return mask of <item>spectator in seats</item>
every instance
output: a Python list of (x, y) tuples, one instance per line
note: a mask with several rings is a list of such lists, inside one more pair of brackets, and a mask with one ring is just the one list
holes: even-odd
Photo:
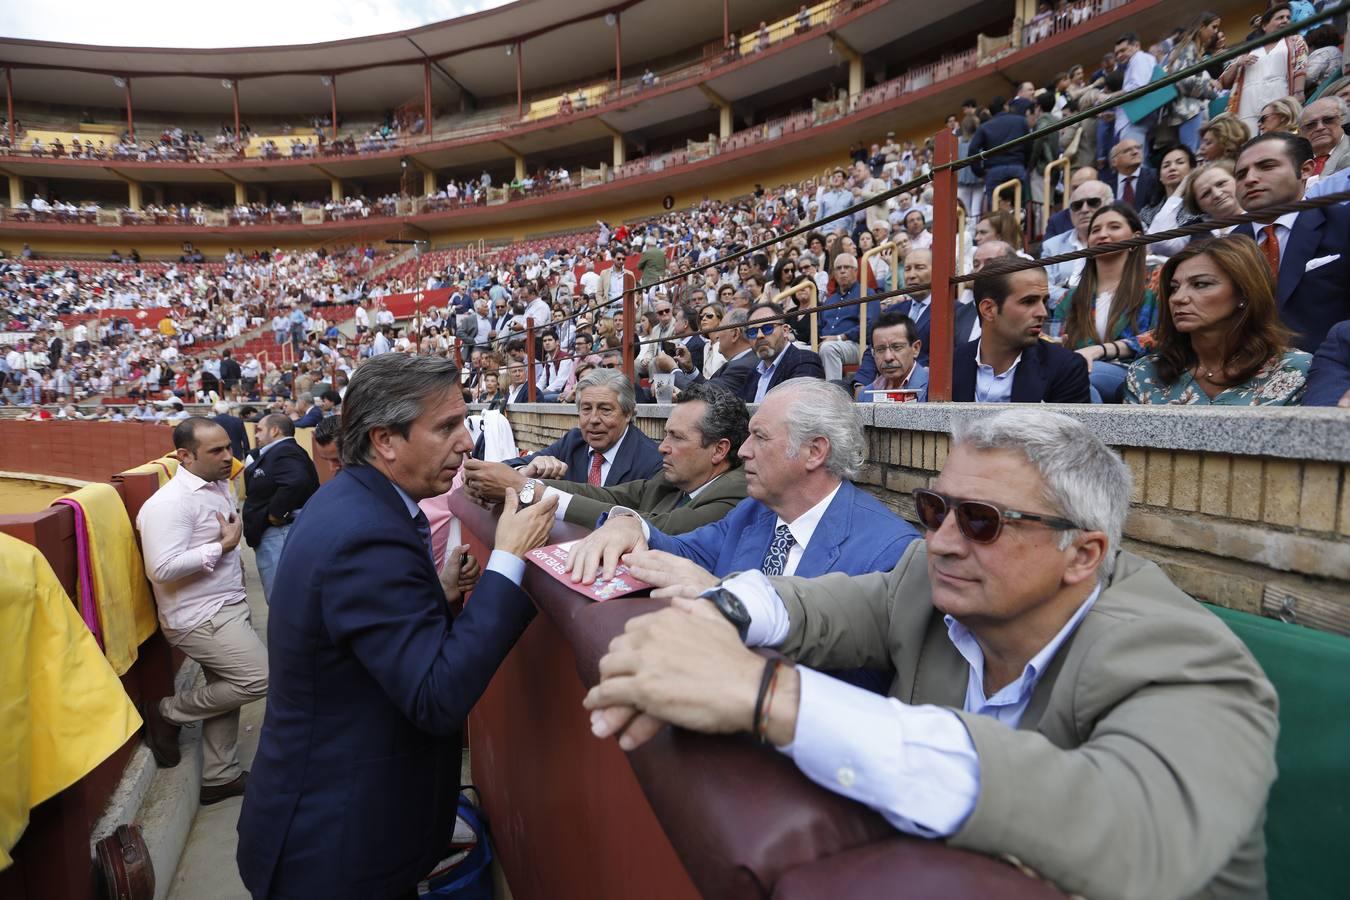
[(1310, 50), (1305, 75), (1305, 90), (1308, 96), (1313, 96), (1323, 82), (1327, 82), (1340, 76), (1343, 66), (1342, 39), (1334, 24), (1324, 23), (1305, 34), (1305, 40)]
[(756, 368), (748, 374), (739, 392), (739, 396), (748, 403), (761, 403), (768, 392), (782, 382), (796, 378), (824, 378), (824, 369), (820, 358), (815, 352), (795, 346), (792, 341), (791, 331), (782, 321), (784, 310), (778, 304), (762, 302), (751, 307), (747, 318), (746, 337), (752, 342), (755, 355), (759, 361)]
[(1307, 390), (1302, 403), (1306, 406), (1336, 406), (1350, 410), (1350, 319), (1332, 327), (1326, 339), (1316, 352), (1308, 374)]
[(1154, 404), (1293, 405), (1301, 402), (1312, 355), (1289, 348), (1290, 333), (1280, 324), (1270, 269), (1257, 245), (1244, 235), (1193, 242), (1163, 265), (1160, 281), (1160, 309), (1152, 352), (1135, 362), (1127, 372), (1125, 402)]
[(322, 416), (327, 417), (340, 415), (340, 409), (342, 402), (342, 396), (338, 391), (331, 388), (322, 392), (318, 401), (318, 407)]
[(314, 405), (312, 394), (306, 391), (298, 394), (295, 403), (294, 423), (296, 427), (315, 427), (323, 417), (322, 411)]
[(846, 187), (847, 172), (842, 168), (835, 168), (830, 175), (828, 188), (822, 188), (816, 199), (819, 205), (818, 218), (823, 219), (833, 216), (856, 203), (854, 193)]
[[(861, 360), (860, 339), (860, 318), (859, 305), (855, 304), (834, 309), (827, 309), (819, 314), (819, 354), (827, 380), (840, 380), (843, 376), (843, 366), (857, 363)], [(835, 255), (832, 265), (835, 288), (824, 300), (823, 306), (856, 301), (861, 297), (857, 256), (842, 252)], [(880, 313), (880, 301), (868, 300), (867, 305), (868, 318), (872, 323)]]
[[(1102, 402), (1119, 403), (1121, 398), (1128, 362), (1142, 354), (1144, 336), (1151, 332), (1157, 320), (1156, 298), (1148, 283), (1145, 248), (1137, 247), (1091, 258), (1086, 261), (1077, 284), (1055, 308), (1051, 322), (1051, 335), (1078, 353), (1090, 366), (1093, 387)], [(1136, 212), (1126, 204), (1114, 203), (1096, 210), (1089, 226), (1089, 248), (1141, 236), (1144, 228)]]
[[(1228, 112), (1242, 120), (1252, 134), (1258, 133), (1260, 111), (1268, 102), (1289, 95), (1302, 104), (1305, 97), (1304, 93), (1308, 50), (1303, 36), (1292, 34), (1228, 62), (1220, 78), (1220, 85), (1230, 90)], [(1288, 3), (1277, 3), (1270, 6), (1260, 17), (1260, 32), (1270, 34), (1290, 24), (1290, 11)]]
[[(973, 166), (966, 166), (958, 171), (958, 200), (965, 208), (969, 218), (977, 219), (983, 209), (984, 185), (983, 177), (975, 173)], [(978, 117), (969, 113), (960, 119), (958, 139), (958, 159), (965, 159), (970, 156), (969, 147), (980, 124)]]
[(246, 399), (257, 397), (257, 389), (262, 371), (261, 363), (253, 353), (247, 353), (244, 361), (240, 367), (242, 393)]
[(219, 364), (220, 368), (220, 383), (224, 393), (228, 396), (236, 396), (242, 374), (240, 365), (233, 357), (231, 350), (227, 349), (221, 352)]
[(705, 341), (702, 365), (698, 371), (706, 380), (716, 373), (726, 362), (726, 357), (722, 355), (719, 346), (720, 332), (715, 331), (722, 323), (726, 309), (719, 303), (711, 302), (702, 305), (698, 314), (698, 331)]
[[(775, 578), (750, 570), (710, 586), (700, 580), (661, 591), (673, 607), (632, 620), (600, 664), (602, 679), (584, 699), (597, 737), (621, 734), (620, 748), (633, 750), (669, 724), (709, 733), (748, 732), (791, 758), (804, 775), (829, 790), (869, 806), (900, 831), (1023, 864), (1067, 894), (1103, 897), (1259, 896), (1265, 893), (1264, 809), (1276, 772), (1277, 696), (1250, 652), (1228, 627), (1171, 582), (1158, 566), (1119, 548), (1130, 501), (1130, 469), (1085, 423), (1034, 407), (965, 420), (956, 427), (950, 454), (934, 486), (914, 492), (924, 535), (889, 573), (858, 577)], [(861, 663), (891, 672), (889, 696), (871, 696), (822, 675), (821, 668)], [(745, 647), (773, 647), (788, 658), (787, 665)], [(1224, 765), (1216, 765), (1211, 748), (1225, 747)]]
[(528, 402), (528, 371), (524, 362), (520, 360), (514, 360), (504, 367), (506, 374), (505, 402), (508, 407)]
[[(430, 549), (430, 526), (417, 503), (448, 491), (464, 457), (472, 451), (456, 365), (445, 359), (397, 354), (372, 359), (355, 373), (347, 395), (342, 442), (343, 469), (309, 503), (288, 540), (274, 589), (287, 601), (271, 608), (268, 630), (278, 689), (271, 699), (239, 824), (238, 865), (244, 884), (252, 896), (396, 897), (411, 893), (446, 851), (455, 824), (455, 805), (437, 787), (456, 777), (463, 724), (499, 664), (534, 615), (533, 603), (518, 587), (527, 551), (544, 543), (553, 519), (551, 502), (521, 506), (509, 495), (497, 529), (492, 556), (463, 613), (450, 617), (446, 605), (461, 600), (458, 561), (438, 573)], [(343, 841), (332, 841), (333, 822), (345, 820)]]
[(626, 292), (635, 290), (637, 285), (633, 272), (626, 267), (626, 252), (622, 245), (612, 242), (611, 247), (612, 258), (610, 266), (600, 271), (596, 298), (600, 309), (608, 308), (612, 314), (621, 310), (624, 297)]
[(1200, 143), (1198, 154), (1206, 163), (1225, 159), (1235, 163), (1240, 150), (1253, 135), (1253, 131), (1241, 120), (1234, 116), (1225, 113), (1211, 119), (1200, 129)]
[(255, 551), (255, 559), (265, 599), (269, 603), (283, 546), (296, 516), (319, 487), (318, 475), (310, 456), (294, 441), (295, 425), (286, 415), (274, 413), (263, 417), (256, 426), (255, 434), (257, 449), (244, 472), (246, 493), (243, 515), (245, 540)]
[(818, 575), (832, 571), (855, 575), (888, 570), (918, 534), (868, 493), (851, 483), (862, 465), (865, 439), (848, 394), (835, 385), (813, 379), (794, 379), (775, 389), (750, 421), (749, 435), (739, 451), (745, 473), (748, 498), (722, 519), (680, 536), (669, 535), (629, 510), (616, 506), (603, 524), (574, 547), (567, 564), (573, 580), (590, 584), (598, 576), (610, 577), (621, 556), (635, 576), (657, 587), (700, 584), (710, 587), (734, 571), (761, 570), (770, 574)]
[(661, 470), (662, 458), (654, 443), (631, 422), (637, 409), (633, 384), (619, 371), (596, 369), (577, 382), (578, 426), (541, 451), (507, 462), (511, 466), (522, 467), (524, 476), (545, 479), (561, 479), (598, 486), (610, 486), (651, 477)]
[(153, 589), (161, 628), (170, 645), (199, 663), (206, 673), (206, 685), (189, 687), (167, 698), (141, 703), (140, 712), (145, 724), (145, 738), (158, 765), (171, 769), (180, 762), (178, 735), (181, 726), (202, 722), (202, 784), (198, 799), (203, 806), (244, 794), (249, 774), (241, 768), (237, 750), (240, 707), (266, 696), (268, 687), (268, 655), (251, 622), (238, 546), (243, 528), (228, 481), (234, 463), (229, 436), (221, 427), (202, 417), (189, 417), (174, 427), (173, 438), (178, 467), (174, 477), (147, 500), (136, 517), (147, 574)]
[(572, 377), (574, 362), (570, 355), (563, 352), (556, 332), (551, 330), (543, 332), (540, 339), (543, 357), (537, 365), (537, 389), (540, 402), (557, 402)]
[(744, 399), (744, 385), (753, 375), (759, 362), (752, 339), (748, 337), (748, 330), (745, 326), (749, 316), (745, 309), (732, 309), (727, 311), (720, 324), (725, 330), (714, 333), (711, 338), (717, 345), (719, 353), (725, 358), (725, 363), (711, 376), (707, 378), (709, 383), (726, 389)]
[[(1142, 50), (1138, 35), (1128, 31), (1117, 39), (1114, 49), (1115, 62), (1124, 72), (1122, 91), (1128, 92), (1147, 85), (1153, 78), (1158, 62), (1154, 55)], [(1150, 145), (1150, 135), (1158, 120), (1157, 112), (1150, 113), (1138, 122), (1131, 121), (1125, 106), (1114, 109), (1114, 143), (1133, 140), (1141, 147)]]
[(879, 399), (889, 399), (886, 392), (903, 390), (916, 392), (914, 400), (922, 402), (927, 400), (928, 370), (916, 360), (923, 345), (914, 322), (906, 315), (891, 310), (881, 314), (876, 321), (869, 350), (875, 357), (876, 379), (857, 389), (857, 400), (861, 402), (873, 402)]
[[(1222, 159), (1197, 169), (1182, 183), (1180, 203), (1170, 198), (1155, 216), (1148, 232), (1157, 233), (1207, 218), (1213, 219), (1241, 215), (1243, 211), (1237, 199), (1237, 187), (1233, 172), (1234, 166), (1228, 159)], [(1182, 237), (1154, 242), (1149, 245), (1149, 253), (1159, 256), (1171, 256), (1187, 245), (1192, 237)], [(1214, 230), (1209, 236), (1224, 236), (1231, 232), (1235, 226), (1228, 225)]]
[[(1046, 167), (1060, 158), (1059, 134), (1054, 129), (1061, 117), (1054, 112), (1057, 100), (1054, 90), (1046, 90), (1030, 98), (1035, 105), (1030, 115), (1034, 117), (1033, 132), (1042, 133), (1033, 144), (1030, 172), (1031, 199), (1038, 209), (1045, 209), (1048, 202), (1045, 193), (1045, 175)], [(1039, 220), (1046, 218), (1038, 214)], [(1048, 200), (1053, 201), (1053, 196)]]
[(311, 437), (313, 452), (313, 458), (321, 483), (325, 482), (341, 469), (340, 448), (337, 443), (341, 430), (341, 417), (326, 417), (314, 430)]
[(974, 243), (977, 247), (986, 241), (993, 240), (1003, 241), (1014, 247), (1016, 251), (1021, 251), (1023, 246), (1022, 233), (1016, 214), (1001, 210), (991, 210), (986, 212), (978, 219), (974, 232)]
[[(1045, 239), (1042, 244), (1041, 256), (1045, 258), (1085, 249), (1088, 245), (1088, 232), (1091, 221), (1097, 210), (1111, 203), (1113, 198), (1112, 188), (1102, 181), (1090, 180), (1075, 188), (1070, 196), (1069, 208), (1072, 218), (1072, 227), (1064, 233)], [(1085, 263), (1084, 258), (1050, 265), (1046, 269), (1050, 282), (1052, 303), (1056, 306), (1071, 288), (1076, 285)]]
[(248, 447), (248, 437), (243, 420), (231, 413), (231, 404), (223, 400), (215, 403), (212, 408), (214, 414), (210, 420), (222, 427), (230, 437), (233, 457), (242, 462), (245, 458)]
[[(1312, 353), (1320, 346), (1333, 324), (1350, 317), (1350, 238), (1350, 208), (1335, 204), (1238, 226), (1234, 232), (1256, 239), (1276, 275), (1278, 308), (1282, 322), (1296, 334), (1292, 345)], [(1246, 212), (1260, 214), (1262, 210), (1302, 199), (1308, 178), (1314, 173), (1313, 148), (1306, 138), (1278, 133), (1254, 137), (1241, 152), (1236, 171), (1239, 203)]]
[[(1006, 109), (1004, 98), (997, 96), (991, 99), (989, 108), (992, 118), (980, 125), (970, 143), (969, 154), (973, 156), (1030, 134), (1030, 127), (1024, 114)], [(977, 160), (971, 165), (976, 174), (984, 176), (984, 208), (994, 209), (991, 197), (993, 189), (1001, 183), (1015, 178), (1021, 180), (1025, 192), (1027, 183), (1027, 172), (1032, 146), (1031, 142), (1024, 143), (984, 160)]]
[[(909, 298), (892, 305), (891, 310), (907, 317), (913, 322), (919, 343), (918, 361), (921, 366), (928, 366), (931, 343), (930, 337), (932, 318), (931, 309), (932, 293), (930, 289), (920, 294), (911, 294)], [(904, 280), (907, 285), (929, 284), (932, 277), (932, 254), (930, 250), (911, 250), (904, 260)], [(977, 319), (977, 313), (971, 304), (957, 304), (953, 310), (954, 346), (959, 346), (973, 339), (971, 334)]]
[[(557, 494), (556, 518), (591, 528), (617, 505), (633, 510), (654, 526), (669, 534), (683, 534), (725, 517), (746, 495), (745, 475), (737, 454), (748, 433), (749, 414), (743, 401), (723, 388), (702, 384), (690, 386), (675, 397), (675, 404), (665, 425), (665, 436), (658, 448), (663, 459), (662, 470), (651, 477), (609, 487), (593, 486), (561, 479), (535, 483), (545, 495)], [(465, 489), (479, 503), (499, 503), (507, 487), (520, 493), (529, 480), (521, 471), (499, 463), (467, 461)]]
[[(1350, 166), (1350, 137), (1345, 132), (1343, 126), (1350, 118), (1350, 113), (1345, 102), (1336, 96), (1317, 99), (1303, 109), (1302, 116), (1296, 128), (1312, 144), (1314, 155), (1314, 174), (1324, 178)], [(1296, 129), (1283, 129), (1290, 132)]]
[[(1176, 83), (1178, 95), (1166, 112), (1164, 123), (1177, 128), (1179, 144), (1194, 151), (1198, 148), (1200, 131), (1209, 103), (1218, 96), (1218, 86), (1208, 72), (1202, 70)], [(1222, 48), (1223, 35), (1220, 16), (1211, 12), (1201, 12), (1192, 19), (1181, 36), (1161, 62), (1168, 75), (1193, 67)]]
[(1157, 173), (1143, 164), (1142, 144), (1133, 138), (1126, 138), (1117, 142), (1110, 152), (1111, 170), (1103, 176), (1103, 181), (1112, 189), (1116, 202), (1126, 204), (1135, 209), (1150, 206), (1160, 201), (1160, 189)]
[(1301, 105), (1291, 97), (1282, 97), (1267, 103), (1261, 110), (1258, 120), (1258, 133), (1282, 132), (1297, 133), (1302, 115)]
[(1048, 318), (1049, 283), (1044, 268), (1032, 268), (1014, 272), (984, 272), (973, 282), (974, 304), (980, 318), (980, 338), (957, 347), (953, 358), (952, 399), (959, 402), (1000, 403), (1086, 403), (1092, 400), (1087, 367), (1083, 357), (1042, 338), (1042, 330)]
[(1174, 207), (1179, 207), (1183, 198), (1186, 179), (1196, 169), (1196, 157), (1189, 147), (1181, 144), (1161, 149), (1158, 176), (1160, 187), (1154, 196), (1154, 203), (1138, 208), (1141, 220), (1146, 226), (1150, 226), (1155, 218), (1170, 199), (1175, 201)]

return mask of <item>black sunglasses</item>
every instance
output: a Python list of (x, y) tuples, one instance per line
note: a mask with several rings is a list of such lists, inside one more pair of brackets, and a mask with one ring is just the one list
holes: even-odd
[(951, 509), (955, 509), (958, 528), (967, 539), (977, 543), (993, 543), (999, 537), (1004, 521), (1038, 522), (1056, 530), (1079, 530), (1079, 526), (1067, 519), (1006, 509), (987, 501), (952, 498), (928, 489), (915, 489), (913, 493), (918, 518), (923, 527), (931, 533), (939, 530)]
[(1072, 211), (1077, 212), (1086, 206), (1088, 209), (1096, 209), (1102, 205), (1103, 199), (1099, 197), (1090, 197), (1072, 201), (1071, 200), (1070, 207)]

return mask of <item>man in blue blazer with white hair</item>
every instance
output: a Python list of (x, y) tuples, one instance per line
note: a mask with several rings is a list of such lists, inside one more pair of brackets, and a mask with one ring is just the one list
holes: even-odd
[(268, 646), (271, 677), (266, 715), (239, 821), (238, 864), (244, 885), (255, 900), (387, 900), (416, 895), (416, 886), (445, 854), (455, 821), (463, 723), (500, 663), (531, 619), (535, 608), (519, 586), (526, 552), (544, 543), (554, 519), (551, 497), (520, 508), (514, 493), (508, 493), (489, 562), (464, 611), (455, 618), (449, 607), (476, 578), (478, 563), (451, 547), (443, 570), (433, 564), (429, 526), (416, 501), (447, 492), (463, 458), (473, 449), (457, 368), (442, 358), (386, 354), (366, 362), (351, 379), (343, 407), (342, 470), (310, 498), (281, 554), (269, 605)]
[(577, 381), (576, 400), (579, 424), (549, 446), (535, 453), (505, 463), (520, 468), (527, 477), (564, 480), (597, 486), (609, 486), (648, 479), (661, 471), (663, 460), (656, 444), (631, 423), (637, 407), (632, 383), (621, 372), (610, 369), (595, 369)]
[(890, 570), (918, 533), (868, 493), (855, 487), (849, 479), (861, 468), (865, 440), (848, 393), (837, 385), (813, 378), (789, 380), (770, 391), (750, 422), (750, 435), (740, 448), (749, 496), (723, 519), (679, 536), (665, 534), (623, 508), (614, 508), (602, 526), (573, 548), (568, 565), (575, 578), (590, 583), (598, 573), (608, 578), (622, 556), (635, 576), (660, 588), (673, 585), (714, 587), (724, 575), (755, 568), (774, 574), (813, 577), (832, 572), (855, 574)]

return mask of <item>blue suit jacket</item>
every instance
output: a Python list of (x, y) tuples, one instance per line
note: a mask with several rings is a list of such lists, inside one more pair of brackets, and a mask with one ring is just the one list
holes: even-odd
[[(788, 379), (800, 377), (824, 378), (823, 365), (819, 356), (816, 352), (798, 347), (789, 342), (781, 355), (779, 363), (769, 382), (769, 391)], [(754, 403), (760, 379), (756, 362), (738, 391), (738, 395), (748, 403)]]
[[(1277, 302), (1282, 322), (1295, 333), (1295, 347), (1315, 353), (1334, 324), (1350, 318), (1350, 217), (1350, 210), (1340, 204), (1300, 212), (1289, 235), (1282, 255), (1277, 286)], [(1251, 224), (1243, 224), (1232, 232), (1257, 239)], [(1308, 272), (1307, 267), (1312, 260), (1329, 260)]]
[(1315, 354), (1308, 376), (1306, 393), (1302, 402), (1303, 406), (1336, 406), (1343, 395), (1350, 390), (1350, 319), (1332, 327), (1327, 337)]
[[(1163, 190), (1157, 172), (1148, 166), (1142, 166), (1135, 172), (1135, 201), (1133, 205), (1136, 211), (1157, 204), (1164, 198)], [(1099, 179), (1112, 189), (1113, 195), (1118, 194), (1119, 174), (1113, 169), (1108, 169)]]
[[(1041, 340), (1024, 350), (1014, 375), (1010, 403), (1090, 403), (1091, 399), (1087, 365), (1082, 356), (1064, 347)], [(957, 347), (953, 358), (952, 399), (959, 402), (975, 402), (977, 340)]]
[[(957, 303), (954, 312), (954, 346), (958, 347), (968, 342), (978, 315), (975, 304), (976, 303)], [(921, 318), (915, 321), (918, 337), (922, 342), (917, 362), (927, 368), (929, 360), (932, 302), (924, 311)], [(870, 359), (870, 347), (854, 379), (868, 385), (876, 376), (875, 362)], [(913, 319), (913, 300), (904, 300), (892, 309)], [(871, 365), (870, 372), (864, 371), (865, 367)], [(868, 381), (860, 381), (864, 377), (868, 377)]]
[[(804, 552), (795, 574), (800, 577), (817, 577), (834, 571), (854, 575), (891, 569), (910, 543), (919, 536), (915, 529), (866, 492), (845, 480), (827, 509)], [(693, 561), (720, 577), (740, 571), (759, 570), (773, 537), (777, 514), (755, 499), (747, 498), (722, 519), (677, 537), (650, 528), (649, 546)]]
[(309, 427), (315, 427), (323, 420), (323, 412), (316, 406), (311, 406), (294, 424), (296, 428)]
[(526, 594), (497, 572), (485, 572), (464, 612), (452, 621), (428, 550), (394, 485), (370, 465), (346, 467), (310, 499), (282, 553), (271, 598), (268, 627), (270, 682), (266, 715), (239, 822), (238, 864), (243, 881), (254, 898), (387, 898), (410, 891), (443, 855), (453, 827), (461, 761), (459, 733), (468, 713), (535, 611)]
[[(649, 479), (662, 470), (662, 458), (655, 443), (631, 423), (625, 433), (614, 461), (603, 483), (608, 486)], [(563, 480), (584, 483), (588, 481), (590, 462), (590, 449), (579, 428), (572, 428), (561, 438), (542, 450), (514, 460), (507, 461), (508, 465), (523, 466), (535, 457), (541, 455), (553, 457), (567, 464), (567, 474)]]

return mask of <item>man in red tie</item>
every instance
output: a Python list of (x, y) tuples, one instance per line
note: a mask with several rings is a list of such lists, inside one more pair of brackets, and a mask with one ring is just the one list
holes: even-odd
[(1133, 138), (1126, 138), (1115, 144), (1111, 151), (1110, 158), (1112, 170), (1106, 180), (1113, 188), (1116, 200), (1130, 205), (1137, 209), (1152, 205), (1156, 202), (1159, 191), (1159, 182), (1155, 173), (1143, 165), (1143, 153), (1141, 144)]
[(1344, 131), (1346, 103), (1338, 97), (1328, 96), (1314, 101), (1303, 109), (1300, 124), (1300, 132), (1312, 145), (1314, 153), (1315, 174), (1325, 177), (1350, 166), (1350, 139)]

